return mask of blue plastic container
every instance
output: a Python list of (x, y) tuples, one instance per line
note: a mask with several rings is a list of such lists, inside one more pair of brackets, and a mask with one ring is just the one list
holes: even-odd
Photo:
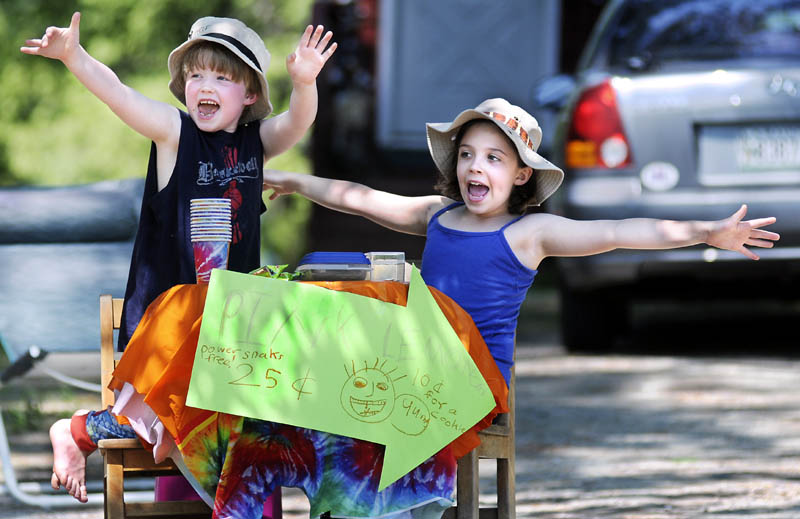
[(306, 254), (300, 261), (296, 270), (304, 280), (325, 281), (356, 280), (364, 280), (369, 279), (371, 268), (370, 262), (364, 253), (358, 252), (327, 252), (323, 251)]

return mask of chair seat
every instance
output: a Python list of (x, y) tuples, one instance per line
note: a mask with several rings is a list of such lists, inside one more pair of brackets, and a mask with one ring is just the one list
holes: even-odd
[(107, 439), (99, 440), (98, 446), (101, 451), (105, 449), (138, 449), (142, 448), (142, 444), (139, 440), (131, 438), (132, 439)]

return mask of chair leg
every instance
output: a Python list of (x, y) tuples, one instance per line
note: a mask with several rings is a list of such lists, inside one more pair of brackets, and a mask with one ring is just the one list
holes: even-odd
[(513, 456), (508, 459), (497, 459), (497, 495), (498, 503), (497, 507), (498, 519), (516, 519), (515, 494), (515, 465)]
[(125, 515), (123, 472), (123, 455), (121, 451), (110, 450), (105, 452), (105, 517), (108, 519), (124, 519)]
[(479, 477), (478, 466), (479, 466), (477, 449), (473, 449), (471, 452), (465, 455), (458, 461), (457, 472), (457, 498), (456, 519), (479, 519)]

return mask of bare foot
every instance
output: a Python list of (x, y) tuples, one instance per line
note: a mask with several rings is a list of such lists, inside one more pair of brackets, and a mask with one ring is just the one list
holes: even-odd
[[(54, 454), (53, 473), (51, 480), (52, 487), (57, 490), (63, 486), (69, 494), (79, 501), (84, 503), (88, 501), (85, 479), (86, 458), (88, 454), (80, 450), (73, 438), (70, 428), (70, 419), (60, 419), (52, 425), (49, 432)], [(77, 411), (74, 415), (86, 414), (86, 411)]]

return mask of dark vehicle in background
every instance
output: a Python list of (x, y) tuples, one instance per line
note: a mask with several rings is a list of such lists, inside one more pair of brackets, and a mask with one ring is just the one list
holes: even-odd
[(800, 0), (683, 0), (609, 1), (589, 38), (574, 75), (550, 77), (539, 84), (536, 95), (539, 107), (561, 108), (549, 158), (565, 169), (565, 183), (548, 204), (547, 210), (574, 219), (613, 219), (633, 217), (680, 219), (717, 219), (729, 216), (743, 203), (748, 203), (748, 218), (776, 216), (779, 222), (770, 228), (782, 235), (775, 249), (758, 249), (759, 263), (738, 254), (700, 246), (669, 251), (618, 251), (591, 257), (557, 260), (562, 297), (562, 328), (565, 345), (572, 350), (601, 350), (610, 347), (628, 324), (632, 301), (639, 297), (699, 297), (754, 294), (773, 289), (777, 295), (791, 295), (800, 271), (800, 10)]

